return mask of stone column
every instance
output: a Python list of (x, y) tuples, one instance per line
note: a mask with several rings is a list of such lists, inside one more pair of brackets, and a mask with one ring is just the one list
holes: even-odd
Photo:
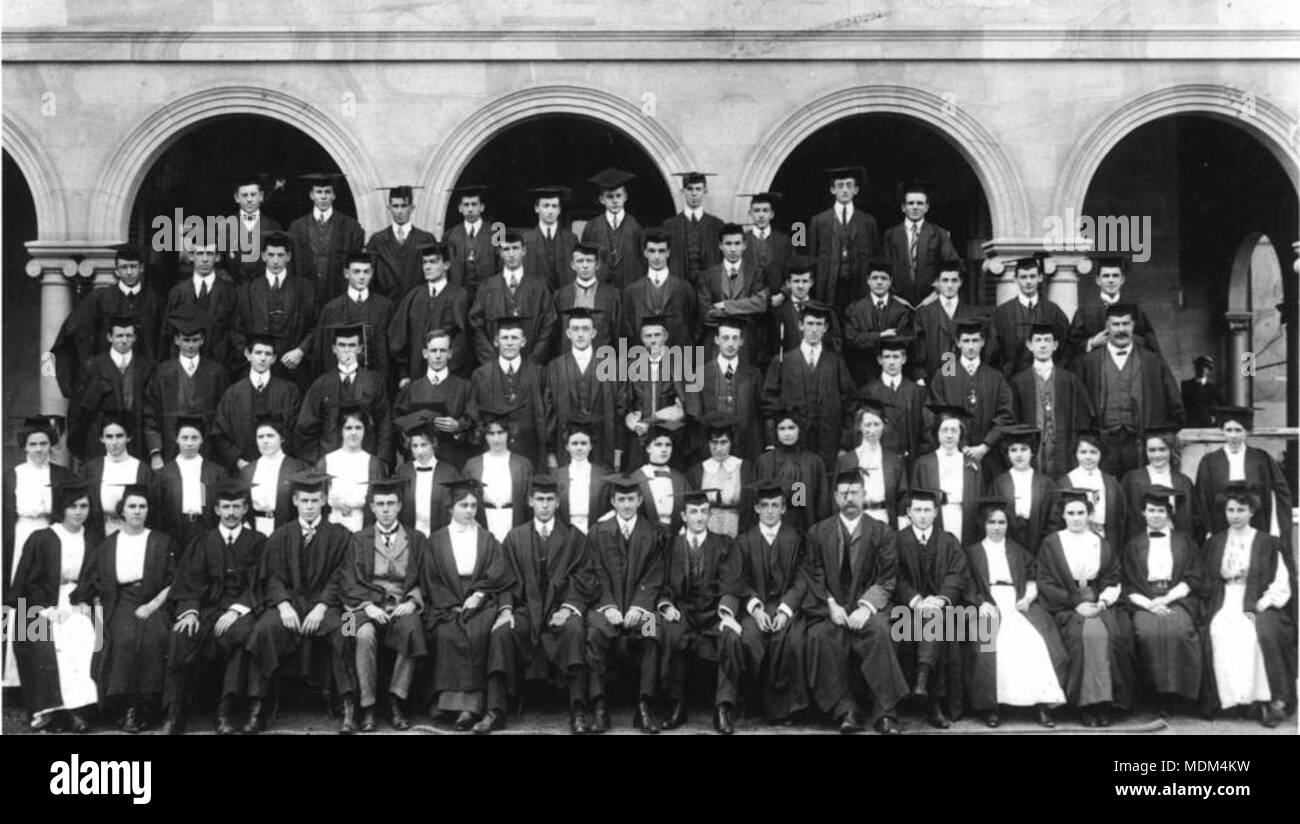
[(40, 312), (40, 329), (41, 357), (38, 394), (40, 414), (67, 415), (67, 402), (60, 391), (56, 376), (54, 358), (50, 350), (64, 320), (71, 311), (72, 303), (72, 285), (70, 280), (78, 271), (76, 263), (70, 257), (35, 257), (26, 264), (27, 276), (40, 279), (41, 289)]
[(1236, 406), (1250, 406), (1252, 395), (1252, 370), (1247, 370), (1247, 355), (1251, 350), (1251, 334), (1253, 319), (1253, 312), (1228, 312), (1225, 316), (1228, 323), (1230, 335), (1227, 343), (1228, 355), (1224, 368), (1228, 382), (1227, 398), (1230, 404)]
[(99, 255), (85, 257), (78, 265), (78, 274), (84, 278), (92, 278), (92, 288), (97, 289), (109, 287), (116, 284), (115, 267), (115, 258), (111, 253), (107, 256)]
[[(1091, 262), (1084, 250), (1088, 241), (1080, 239), (1077, 243), (1063, 244), (1064, 251), (1047, 250), (1050, 256), (1045, 260), (1046, 273), (1042, 289), (1043, 297), (1059, 305), (1071, 320), (1079, 305), (1079, 274), (1086, 274), (1091, 271)], [(985, 272), (998, 276), (995, 301), (1000, 304), (1015, 297), (1017, 293), (1014, 277), (1014, 260), (1044, 252), (1043, 240), (1039, 238), (1018, 240), (999, 239), (983, 244), (983, 250), (988, 257), (984, 264)]]

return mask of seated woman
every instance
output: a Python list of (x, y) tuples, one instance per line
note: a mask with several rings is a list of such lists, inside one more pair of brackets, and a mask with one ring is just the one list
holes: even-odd
[(1159, 712), (1164, 719), (1171, 716), (1179, 699), (1194, 701), (1200, 694), (1202, 674), (1202, 645), (1196, 627), (1202, 578), (1198, 549), (1189, 534), (1176, 530), (1171, 520), (1181, 494), (1172, 487), (1147, 487), (1142, 498), (1142, 511), (1146, 526), (1144, 531), (1131, 537), (1125, 547), (1122, 564), (1124, 595), (1130, 607), (1142, 682), (1157, 696)]
[(175, 545), (170, 535), (145, 527), (149, 514), (149, 496), (142, 486), (129, 486), (118, 506), (123, 528), (96, 545), (85, 565), (84, 572), (69, 599), (73, 605), (103, 606), (103, 645), (94, 662), (96, 681), (105, 702), (125, 708), (120, 727), (125, 732), (136, 733), (151, 727), (151, 715), (159, 706), (165, 675), (165, 658), (171, 622), (165, 607), (174, 571)]
[(1123, 546), (1122, 539), (1125, 523), (1124, 499), (1117, 479), (1099, 468), (1103, 450), (1101, 438), (1096, 429), (1086, 429), (1077, 431), (1074, 451), (1076, 467), (1057, 481), (1059, 488), (1084, 489), (1091, 491), (1091, 503), (1089, 523), (1090, 528), (1117, 550)]
[(479, 521), (499, 543), (512, 529), (528, 521), (530, 516), (527, 500), (527, 492), (534, 468), (530, 460), (511, 451), (512, 442), (510, 415), (520, 407), (496, 407), (479, 409), (483, 420), (483, 436), (486, 443), (486, 451), (467, 460), (461, 477), (478, 481), (481, 490), (477, 508)]
[(973, 711), (985, 713), (988, 727), (1000, 726), (999, 706), (1036, 706), (1038, 723), (1047, 728), (1055, 727), (1050, 708), (1066, 703), (1061, 685), (1068, 673), (1069, 658), (1055, 622), (1038, 600), (1037, 569), (1033, 555), (1008, 536), (1013, 506), (1004, 498), (991, 498), (980, 501), (984, 540), (966, 546), (968, 565), (967, 602), (980, 608), (981, 623), (995, 619), (996, 634), (991, 648), (978, 647), (969, 677), (966, 695)]
[(954, 536), (963, 546), (978, 533), (978, 505), (983, 493), (981, 469), (967, 461), (961, 449), (964, 444), (970, 413), (962, 407), (933, 404), (928, 407), (935, 417), (935, 432), (939, 448), (918, 458), (913, 467), (912, 488), (938, 489), (945, 493), (946, 502), (941, 506), (936, 525)]
[(404, 454), (409, 454), (411, 459), (400, 466), (394, 474), (394, 478), (405, 482), (402, 487), (399, 520), (405, 527), (419, 532), (427, 538), (447, 524), (449, 519), (445, 482), (458, 479), (461, 475), (452, 464), (437, 457), (439, 435), (436, 426), (436, 413), (426, 408), (396, 419), (395, 423), (405, 434)]
[(591, 526), (610, 510), (606, 479), (612, 475), (611, 468), (590, 461), (593, 444), (593, 423), (587, 419), (574, 418), (568, 421), (564, 444), (568, 457), (566, 463), (555, 471), (558, 500), (558, 517), (588, 535)]
[[(1291, 550), (1289, 517), (1294, 500), (1285, 475), (1275, 459), (1262, 449), (1246, 444), (1254, 425), (1253, 409), (1237, 407), (1217, 407), (1212, 409), (1226, 441), (1222, 449), (1206, 454), (1198, 465), (1195, 484), (1195, 506), (1203, 519), (1206, 536), (1222, 532), (1229, 527), (1218, 497), (1230, 482), (1241, 481), (1254, 487), (1262, 493), (1259, 506), (1255, 508), (1251, 524), (1255, 529), (1281, 539), (1284, 546)], [(1295, 570), (1290, 570), (1291, 582), (1295, 582)]]
[(831, 515), (831, 501), (827, 478), (828, 469), (819, 455), (803, 447), (799, 412), (784, 409), (772, 420), (776, 430), (776, 446), (762, 454), (756, 461), (756, 479), (776, 481), (787, 493), (789, 503), (782, 521), (806, 533), (814, 524)]
[(148, 486), (152, 483), (153, 473), (148, 463), (131, 456), (128, 451), (129, 434), (133, 429), (125, 417), (112, 415), (103, 417), (100, 427), (100, 439), (106, 453), (86, 463), (83, 474), (91, 492), (90, 522), (106, 536), (118, 530), (121, 524), (116, 514), (116, 507), (126, 486), (136, 484)]
[(1195, 503), (1192, 480), (1179, 470), (1178, 426), (1170, 425), (1146, 430), (1141, 438), (1146, 464), (1125, 474), (1121, 482), (1127, 517), (1125, 529), (1126, 540), (1143, 534), (1147, 528), (1144, 513), (1144, 496), (1147, 488), (1153, 486), (1169, 487), (1177, 491), (1181, 496), (1173, 514), (1172, 528), (1192, 539), (1199, 546), (1205, 539), (1205, 529)]
[(305, 462), (287, 455), (282, 449), (291, 425), (277, 414), (262, 414), (256, 419), (255, 436), (259, 457), (240, 470), (240, 477), (251, 484), (252, 518), (254, 529), (268, 538), (275, 529), (293, 520), (296, 516), (292, 501), (293, 489), (291, 478), (309, 467)]
[(26, 542), (11, 585), (5, 591), (5, 606), (37, 612), (39, 623), (15, 641), (14, 647), (21, 680), (23, 704), (30, 714), (32, 730), (69, 729), (80, 734), (90, 728), (85, 714), (98, 702), (98, 692), (91, 671), (96, 638), (88, 605), (73, 606), (70, 596), (83, 572), (89, 551), (100, 537), (88, 525), (91, 495), (88, 485), (74, 480), (54, 488), (53, 526), (33, 533)]
[[(51, 462), (51, 450), (58, 438), (48, 417), (26, 418), (16, 435), (17, 446), (25, 452), (24, 462), (5, 470), (3, 478), (3, 572), (5, 584), (11, 580), (27, 540), (35, 532), (51, 525), (53, 485), (69, 482), (74, 476), (67, 468)], [(19, 687), (19, 676), (13, 652), (12, 638), (6, 638), (3, 671), (3, 687)]]
[(716, 489), (709, 512), (707, 529), (734, 539), (743, 530), (748, 528), (752, 519), (751, 507), (744, 506), (749, 496), (745, 491), (752, 479), (754, 469), (752, 464), (732, 454), (735, 443), (736, 419), (729, 415), (716, 414), (705, 417), (703, 421), (710, 457), (688, 469), (686, 476), (688, 486), (692, 489)]
[(1121, 572), (1118, 552), (1091, 528), (1091, 490), (1067, 489), (1061, 491), (1063, 530), (1047, 535), (1037, 557), (1040, 600), (1056, 621), (1070, 658), (1066, 692), (1069, 702), (1080, 708), (1084, 726), (1110, 726), (1112, 708), (1126, 710), (1131, 707), (1135, 666), (1131, 623), (1125, 610), (1113, 608), (1121, 595)]
[(872, 398), (860, 399), (854, 419), (860, 442), (854, 450), (843, 454), (837, 460), (836, 471), (858, 469), (864, 480), (865, 493), (864, 514), (888, 525), (891, 529), (900, 527), (899, 500), (909, 489), (904, 462), (896, 453), (882, 446), (882, 439), (885, 428), (885, 402)]
[(429, 713), (458, 713), (455, 723), (457, 730), (469, 730), (484, 714), (489, 634), (509, 618), (498, 613), (510, 603), (505, 595), (513, 580), (499, 542), (475, 520), (482, 485), (474, 478), (468, 478), (447, 482), (451, 522), (432, 536), (420, 564), (420, 589), (425, 601), (425, 631), (434, 662), (432, 688), (438, 696)]
[(1278, 725), (1295, 706), (1296, 656), (1296, 627), (1288, 606), (1293, 596), (1281, 541), (1254, 526), (1261, 505), (1256, 490), (1243, 482), (1226, 483), (1219, 495), (1227, 528), (1212, 536), (1204, 547), (1208, 633), (1214, 690), (1212, 696), (1222, 709), (1258, 704), (1262, 723), (1269, 728)]
[(1010, 519), (1008, 537), (1033, 555), (1037, 554), (1042, 541), (1049, 531), (1059, 528), (1056, 518), (1059, 507), (1057, 496), (1058, 487), (1048, 476), (1034, 468), (1032, 461), (1038, 450), (1039, 430), (1032, 426), (1018, 424), (1003, 429), (1003, 436), (999, 442), (1010, 466), (1009, 470), (994, 478), (991, 488), (992, 494), (1011, 503), (1007, 513)]
[(222, 466), (203, 457), (201, 451), (204, 441), (204, 421), (201, 416), (182, 416), (175, 418), (177, 455), (163, 466), (151, 481), (151, 498), (154, 504), (153, 522), (161, 532), (172, 537), (177, 547), (177, 562), (182, 557), (192, 542), (217, 525), (215, 493), (217, 485), (227, 474)]
[(322, 456), (317, 462), (315, 469), (331, 476), (327, 502), (330, 509), (328, 521), (346, 526), (354, 534), (374, 521), (374, 517), (365, 504), (370, 481), (387, 478), (387, 468), (381, 460), (363, 449), (363, 442), (372, 426), (370, 415), (359, 406), (349, 406), (339, 410), (341, 447)]

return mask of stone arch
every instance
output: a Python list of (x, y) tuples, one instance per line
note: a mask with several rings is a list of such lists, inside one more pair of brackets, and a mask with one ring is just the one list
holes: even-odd
[(522, 121), (546, 114), (565, 114), (583, 116), (616, 127), (641, 146), (659, 170), (665, 181), (671, 183), (673, 170), (696, 168), (689, 152), (658, 120), (644, 112), (637, 103), (601, 90), (575, 86), (555, 85), (521, 90), (496, 99), (466, 118), (451, 134), (420, 175), (420, 182), (430, 194), (433, 215), (443, 215), (447, 209), (448, 190), (454, 186), (459, 176), (476, 152), (504, 130)]
[(1082, 215), (1088, 188), (1105, 158), (1125, 137), (1141, 126), (1164, 117), (1181, 114), (1199, 114), (1237, 125), (1257, 138), (1275, 156), (1295, 187), (1300, 188), (1300, 156), (1294, 148), (1298, 125), (1281, 108), (1270, 102), (1229, 86), (1209, 84), (1187, 84), (1154, 91), (1118, 106), (1077, 142), (1065, 164), (1054, 200), (1054, 213), (1063, 214), (1072, 209), (1074, 214)]
[(850, 116), (866, 114), (898, 114), (918, 120), (932, 128), (954, 146), (971, 166), (987, 197), (994, 236), (1020, 236), (1030, 232), (1027, 189), (1017, 168), (995, 138), (978, 120), (946, 98), (923, 90), (900, 86), (874, 85), (848, 88), (829, 94), (802, 107), (764, 135), (747, 161), (736, 191), (762, 191), (769, 187), (781, 165), (796, 147), (827, 125)]
[(348, 177), (352, 190), (357, 193), (358, 219), (365, 225), (383, 224), (382, 207), (378, 198), (361, 197), (359, 193), (368, 192), (378, 183), (378, 175), (369, 157), (362, 151), (360, 139), (342, 127), (338, 121), (305, 101), (280, 91), (250, 86), (223, 86), (199, 91), (160, 107), (143, 120), (124, 140), (103, 171), (91, 208), (87, 235), (96, 241), (109, 242), (120, 241), (126, 237), (133, 203), (143, 179), (160, 155), (177, 140), (192, 129), (215, 118), (227, 115), (257, 115), (280, 121), (301, 130), (324, 148)]
[(66, 208), (63, 197), (63, 184), (57, 169), (48, 162), (27, 128), (6, 113), (3, 117), (3, 148), (12, 158), (25, 178), (35, 204), (37, 224), (37, 236), (42, 239), (62, 240), (67, 237), (67, 221)]

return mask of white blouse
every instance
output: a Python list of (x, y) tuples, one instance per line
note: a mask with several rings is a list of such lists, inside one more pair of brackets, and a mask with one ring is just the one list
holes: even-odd
[(988, 580), (991, 585), (1001, 582), (1010, 583), (1014, 582), (1009, 566), (1007, 556), (1005, 540), (997, 542), (985, 538), (982, 543), (986, 555), (988, 570)]
[(85, 555), (85, 528), (75, 533), (69, 532), (63, 524), (55, 524), (52, 528), (59, 539), (61, 547), (60, 568), (60, 581), (61, 585), (75, 584), (79, 579)]
[(472, 575), (476, 565), (477, 553), (478, 527), (476, 523), (465, 526), (453, 522), (449, 528), (450, 541), (458, 575), (465, 577)]
[(500, 506), (513, 503), (513, 485), (509, 464), (510, 452), (500, 455), (494, 455), (490, 453), (483, 454), (483, 495), (485, 502)]
[(133, 457), (128, 456), (124, 461), (113, 461), (106, 458), (103, 464), (103, 471), (99, 493), (101, 506), (107, 520), (116, 521), (120, 520), (116, 513), (116, 507), (123, 497), (126, 485), (134, 484), (138, 476), (140, 461)]
[(1165, 529), (1165, 536), (1160, 538), (1148, 537), (1149, 546), (1147, 564), (1148, 569), (1147, 576), (1147, 581), (1160, 581), (1171, 580), (1173, 563), (1171, 540), (1169, 536), (1169, 529)]
[(325, 472), (335, 477), (330, 481), (328, 502), (332, 509), (346, 515), (352, 510), (364, 508), (368, 486), (371, 455), (363, 449), (353, 454), (340, 449), (325, 455)]
[[(1061, 542), (1070, 573), (1080, 586), (1085, 586), (1098, 575), (1100, 568), (1101, 538), (1094, 532), (1073, 533), (1068, 530), (1062, 530), (1057, 533)], [(1099, 596), (1099, 601), (1111, 605), (1119, 598), (1120, 586), (1116, 584), (1103, 591)]]
[(864, 442), (858, 446), (855, 452), (859, 468), (859, 473), (863, 477), (865, 497), (869, 508), (873, 503), (878, 505), (886, 500), (885, 480), (883, 470), (883, 456), (881, 447), (877, 444), (872, 446)]
[(16, 515), (20, 518), (49, 518), (53, 507), (49, 463), (40, 468), (26, 462), (15, 466), (15, 497)]
[(1245, 460), (1246, 450), (1244, 446), (1240, 452), (1234, 453), (1225, 447), (1223, 451), (1227, 460), (1228, 466), (1228, 480), (1231, 481), (1237, 480), (1242, 481), (1246, 480), (1245, 467)]
[(281, 451), (274, 456), (260, 456), (256, 461), (252, 479), (251, 497), (254, 510), (260, 512), (275, 512), (280, 471), (286, 455)]
[(201, 481), (201, 475), (203, 460), (199, 455), (189, 460), (178, 455), (175, 461), (181, 477), (182, 493), (182, 514), (201, 514), (203, 510), (203, 489)]
[(720, 506), (731, 508), (738, 506), (741, 492), (740, 475), (742, 459), (730, 455), (725, 461), (719, 462), (711, 458), (703, 461), (702, 489), (716, 488), (720, 490)]
[(567, 470), (569, 479), (568, 502), (568, 509), (570, 520), (575, 527), (586, 533), (588, 528), (590, 516), (590, 499), (591, 465), (589, 461), (570, 461)]
[(1032, 491), (1033, 469), (1019, 470), (1013, 468), (1008, 472), (1012, 481), (1014, 499), (1013, 503), (1014, 513), (1017, 517), (1029, 518), (1032, 502)]
[(116, 577), (119, 585), (133, 584), (142, 580), (144, 572), (147, 540), (152, 531), (146, 528), (140, 534), (132, 536), (120, 530), (117, 534), (116, 567)]
[(435, 458), (428, 465), (428, 469), (424, 471), (418, 471), (422, 465), (415, 461), (414, 506), (415, 511), (414, 520), (415, 529), (427, 536), (431, 536), (432, 514), (432, 499), (434, 479), (437, 463)]

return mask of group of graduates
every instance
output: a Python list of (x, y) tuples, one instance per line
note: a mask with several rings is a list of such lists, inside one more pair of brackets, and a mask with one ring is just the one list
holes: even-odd
[[(629, 175), (610, 168), (592, 178), (605, 211), (575, 236), (560, 224), (564, 188), (534, 189), (538, 225), (520, 233), (486, 223), (484, 186), (455, 189), (462, 220), (440, 241), (411, 225), (412, 187), (389, 189), (393, 225), (369, 237), (334, 207), (332, 176), (312, 177), (313, 210), (281, 234), (260, 215), (261, 183), (242, 179), (234, 191), (247, 248), (261, 248), (256, 262), (193, 243), (193, 271), (161, 300), (143, 284), (143, 255), (125, 246), (116, 253), (117, 285), (93, 291), (75, 306), (54, 346), (60, 384), (69, 398), (65, 441), (77, 474), (49, 460), (63, 433), (49, 418), (30, 418), (18, 437), (27, 459), (4, 473), (6, 602), (23, 626), (5, 663), (38, 728), (87, 728), (87, 707), (102, 703), (124, 730), (184, 729), (189, 705), (218, 679), (218, 731), (264, 729), (277, 683), (295, 678), (333, 691), (342, 705), (342, 732), (374, 730), (381, 698), (394, 728), (408, 729), (411, 701), (467, 731), (499, 730), (525, 682), (548, 679), (566, 689), (573, 733), (607, 730), (606, 684), (631, 674), (636, 725), (651, 732), (685, 723), (688, 679), (708, 677), (717, 731), (733, 732), (736, 705), (778, 724), (820, 712), (844, 731), (899, 732), (898, 706), (911, 699), (936, 728), (970, 709), (997, 727), (1002, 706), (1032, 706), (1046, 727), (1059, 704), (1077, 706), (1086, 725), (1106, 725), (1143, 687), (1163, 712), (1249, 707), (1272, 726), (1295, 709), (1295, 564), (1288, 538), (1290, 490), (1275, 460), (1247, 442), (1253, 410), (1206, 405), (1227, 444), (1201, 461), (1195, 482), (1178, 471), (1178, 432), (1206, 381), (1175, 382), (1144, 312), (1122, 299), (1128, 260), (1099, 255), (1095, 285), (1072, 320), (1042, 295), (1043, 257), (1015, 261), (1016, 297), (987, 313), (961, 297), (964, 268), (945, 230), (928, 222), (929, 189), (917, 182), (899, 188), (902, 223), (879, 235), (873, 218), (854, 206), (861, 169), (826, 170), (834, 205), (809, 221), (806, 256), (772, 225), (778, 193), (751, 195), (750, 226), (727, 225), (703, 210), (708, 175), (683, 174), (684, 212), (645, 232), (627, 210)], [(962, 609), (997, 627), (992, 645), (949, 637), (894, 640), (897, 620), (935, 621)], [(627, 341), (640, 344), (645, 369), (603, 370), (608, 353)], [(696, 381), (680, 369), (682, 346), (707, 353)]]

